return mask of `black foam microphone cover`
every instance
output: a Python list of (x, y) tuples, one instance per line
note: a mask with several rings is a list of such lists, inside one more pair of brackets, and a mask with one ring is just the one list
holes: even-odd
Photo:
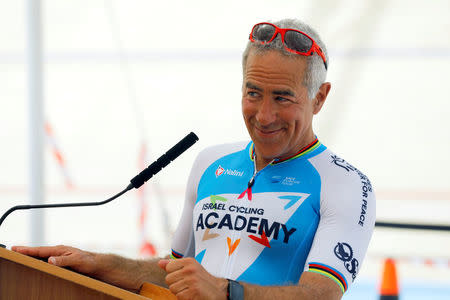
[(131, 184), (134, 188), (138, 188), (144, 184), (148, 180), (180, 155), (194, 144), (199, 139), (195, 133), (191, 132), (185, 137), (154, 162), (132, 179), (130, 180)]

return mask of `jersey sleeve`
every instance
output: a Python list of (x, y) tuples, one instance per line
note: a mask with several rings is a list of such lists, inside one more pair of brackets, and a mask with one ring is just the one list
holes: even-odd
[(193, 210), (197, 196), (197, 189), (201, 174), (200, 174), (200, 155), (196, 158), (189, 175), (186, 188), (184, 205), (181, 217), (177, 228), (172, 239), (171, 252), (171, 258), (175, 259), (185, 257), (194, 257), (194, 246), (195, 248), (193, 229)]
[(305, 266), (305, 271), (318, 273), (328, 277), (338, 284), (344, 294), (355, 279), (360, 269), (370, 241), (375, 223), (376, 210), (375, 205), (375, 197), (371, 183), (365, 175), (345, 161), (334, 156), (335, 159), (339, 159), (338, 164), (334, 159), (312, 162), (316, 169), (320, 170), (321, 182), (320, 221)]

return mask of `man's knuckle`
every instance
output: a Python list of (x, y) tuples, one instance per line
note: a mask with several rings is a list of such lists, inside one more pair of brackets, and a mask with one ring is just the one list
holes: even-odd
[(170, 273), (176, 270), (174, 265), (169, 263), (166, 267), (166, 272)]
[(198, 294), (200, 291), (200, 290), (197, 284), (193, 283), (192, 283), (190, 287), (190, 292), (194, 295)]
[(189, 257), (185, 259), (187, 263), (191, 264), (192, 263), (193, 263), (195, 259), (191, 257)]
[(170, 275), (172, 274), (170, 274), (166, 276), (165, 279), (166, 284), (169, 286), (174, 282), (173, 278), (174, 277)]
[(177, 288), (172, 284), (170, 286), (169, 284), (169, 289), (173, 294), (177, 294), (178, 292)]
[(191, 300), (195, 299), (193, 294), (190, 288), (189, 288), (182, 291), (177, 295), (177, 299), (182, 300)]
[(183, 270), (185, 274), (190, 275), (195, 273), (195, 267), (191, 266), (188, 266), (183, 269)]

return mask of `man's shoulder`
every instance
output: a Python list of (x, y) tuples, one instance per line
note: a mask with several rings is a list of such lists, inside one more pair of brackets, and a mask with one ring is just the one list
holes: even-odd
[(223, 144), (219, 144), (207, 147), (202, 150), (198, 155), (195, 163), (198, 168), (204, 169), (211, 164), (219, 159), (231, 154), (244, 151), (249, 147), (249, 141), (242, 141), (240, 142), (229, 143)]
[(343, 216), (348, 216), (349, 211), (356, 213), (357, 224), (364, 227), (365, 220), (372, 220), (368, 223), (373, 223), (375, 214), (375, 196), (372, 184), (368, 177), (352, 164), (331, 151), (327, 149), (316, 157), (311, 158), (310, 161), (318, 172), (320, 176), (321, 196), (321, 208), (325, 211), (334, 212), (332, 213), (341, 212)]
[(363, 180), (370, 182), (366, 175), (359, 170), (359, 169), (349, 162), (329, 149), (327, 148), (326, 150), (315, 156), (309, 159), (309, 160), (314, 166), (320, 175), (322, 180), (326, 181), (330, 183), (346, 183), (351, 184), (352, 182), (358, 184)]
[(245, 150), (249, 144), (249, 141), (241, 141), (239, 142), (229, 143), (223, 144), (219, 144), (207, 147), (202, 150), (199, 154), (199, 158), (206, 159), (210, 160), (211, 159), (215, 160), (219, 158), (227, 155)]

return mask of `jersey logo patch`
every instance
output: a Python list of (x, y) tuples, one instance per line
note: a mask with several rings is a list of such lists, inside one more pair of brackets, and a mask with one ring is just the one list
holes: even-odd
[(251, 187), (249, 187), (241, 193), (238, 198), (238, 199), (242, 199), (245, 195), (246, 194), (247, 194), (249, 202), (250, 201), (252, 200), (252, 192)]
[(282, 177), (278, 175), (274, 176), (271, 177), (271, 182), (274, 183), (279, 183), (281, 181)]
[(334, 252), (336, 256), (337, 257), (344, 262), (344, 265), (346, 269), (352, 276), (353, 282), (356, 277), (357, 270), (359, 265), (359, 263), (357, 259), (353, 257), (353, 251), (350, 245), (346, 243), (340, 243), (338, 242), (334, 249)]
[[(284, 206), (284, 210), (286, 210), (288, 209), (296, 203), (298, 203), (296, 202), (302, 198), (303, 197), (298, 196), (294, 196), (289, 195), (285, 196), (281, 196), (277, 198), (281, 199), (285, 199), (290, 201)], [(309, 195), (308, 195), (304, 198), (306, 199)]]
[(219, 164), (219, 167), (216, 169), (215, 174), (216, 178), (223, 174), (224, 170)]
[(213, 195), (211, 195), (210, 198), (211, 203), (214, 204), (217, 202), (215, 201), (219, 201), (226, 202), (227, 200), (227, 198), (219, 196)]
[(339, 156), (333, 155), (331, 156), (332, 160), (332, 164), (333, 163), (338, 166), (346, 170), (347, 172), (354, 171), (357, 169), (348, 163), (343, 159), (338, 157)]
[(242, 171), (234, 169), (225, 169), (220, 165), (219, 165), (215, 172), (215, 174), (216, 178), (224, 174), (226, 175), (233, 176), (242, 177), (244, 173), (244, 171)]
[(298, 180), (294, 177), (284, 177), (276, 175), (271, 177), (271, 182), (274, 183), (279, 183), (283, 185), (289, 186), (293, 186), (295, 184), (300, 184), (300, 181)]
[(250, 238), (256, 242), (266, 247), (271, 248), (270, 243), (263, 229), (262, 232), (262, 233), (260, 238), (254, 235), (249, 235), (249, 239)]
[(228, 254), (230, 257), (235, 250), (239, 244), (240, 243), (240, 239), (238, 239), (233, 243), (231, 243), (231, 239), (228, 237), (227, 236), (227, 241), (229, 252)]
[[(265, 192), (261, 193), (252, 193), (252, 202), (247, 199), (247, 192), (241, 200), (238, 193), (212, 193), (200, 199), (195, 205), (193, 215), (193, 225), (197, 254), (208, 248), (201, 261), (203, 265), (215, 270), (220, 270), (237, 278), (245, 272), (258, 258), (263, 253), (270, 256), (283, 249), (292, 249), (301, 237), (303, 222), (289, 222), (295, 213), (299, 211), (300, 206), (313, 196), (307, 193), (289, 192)], [(223, 179), (228, 174), (224, 174), (217, 181)], [(253, 251), (247, 251), (249, 246)], [(239, 247), (244, 249), (237, 251)]]
[(209, 240), (217, 237), (221, 235), (217, 233), (210, 233), (209, 234), (210, 230), (211, 229), (207, 228), (204, 233), (202, 240), (203, 241)]

